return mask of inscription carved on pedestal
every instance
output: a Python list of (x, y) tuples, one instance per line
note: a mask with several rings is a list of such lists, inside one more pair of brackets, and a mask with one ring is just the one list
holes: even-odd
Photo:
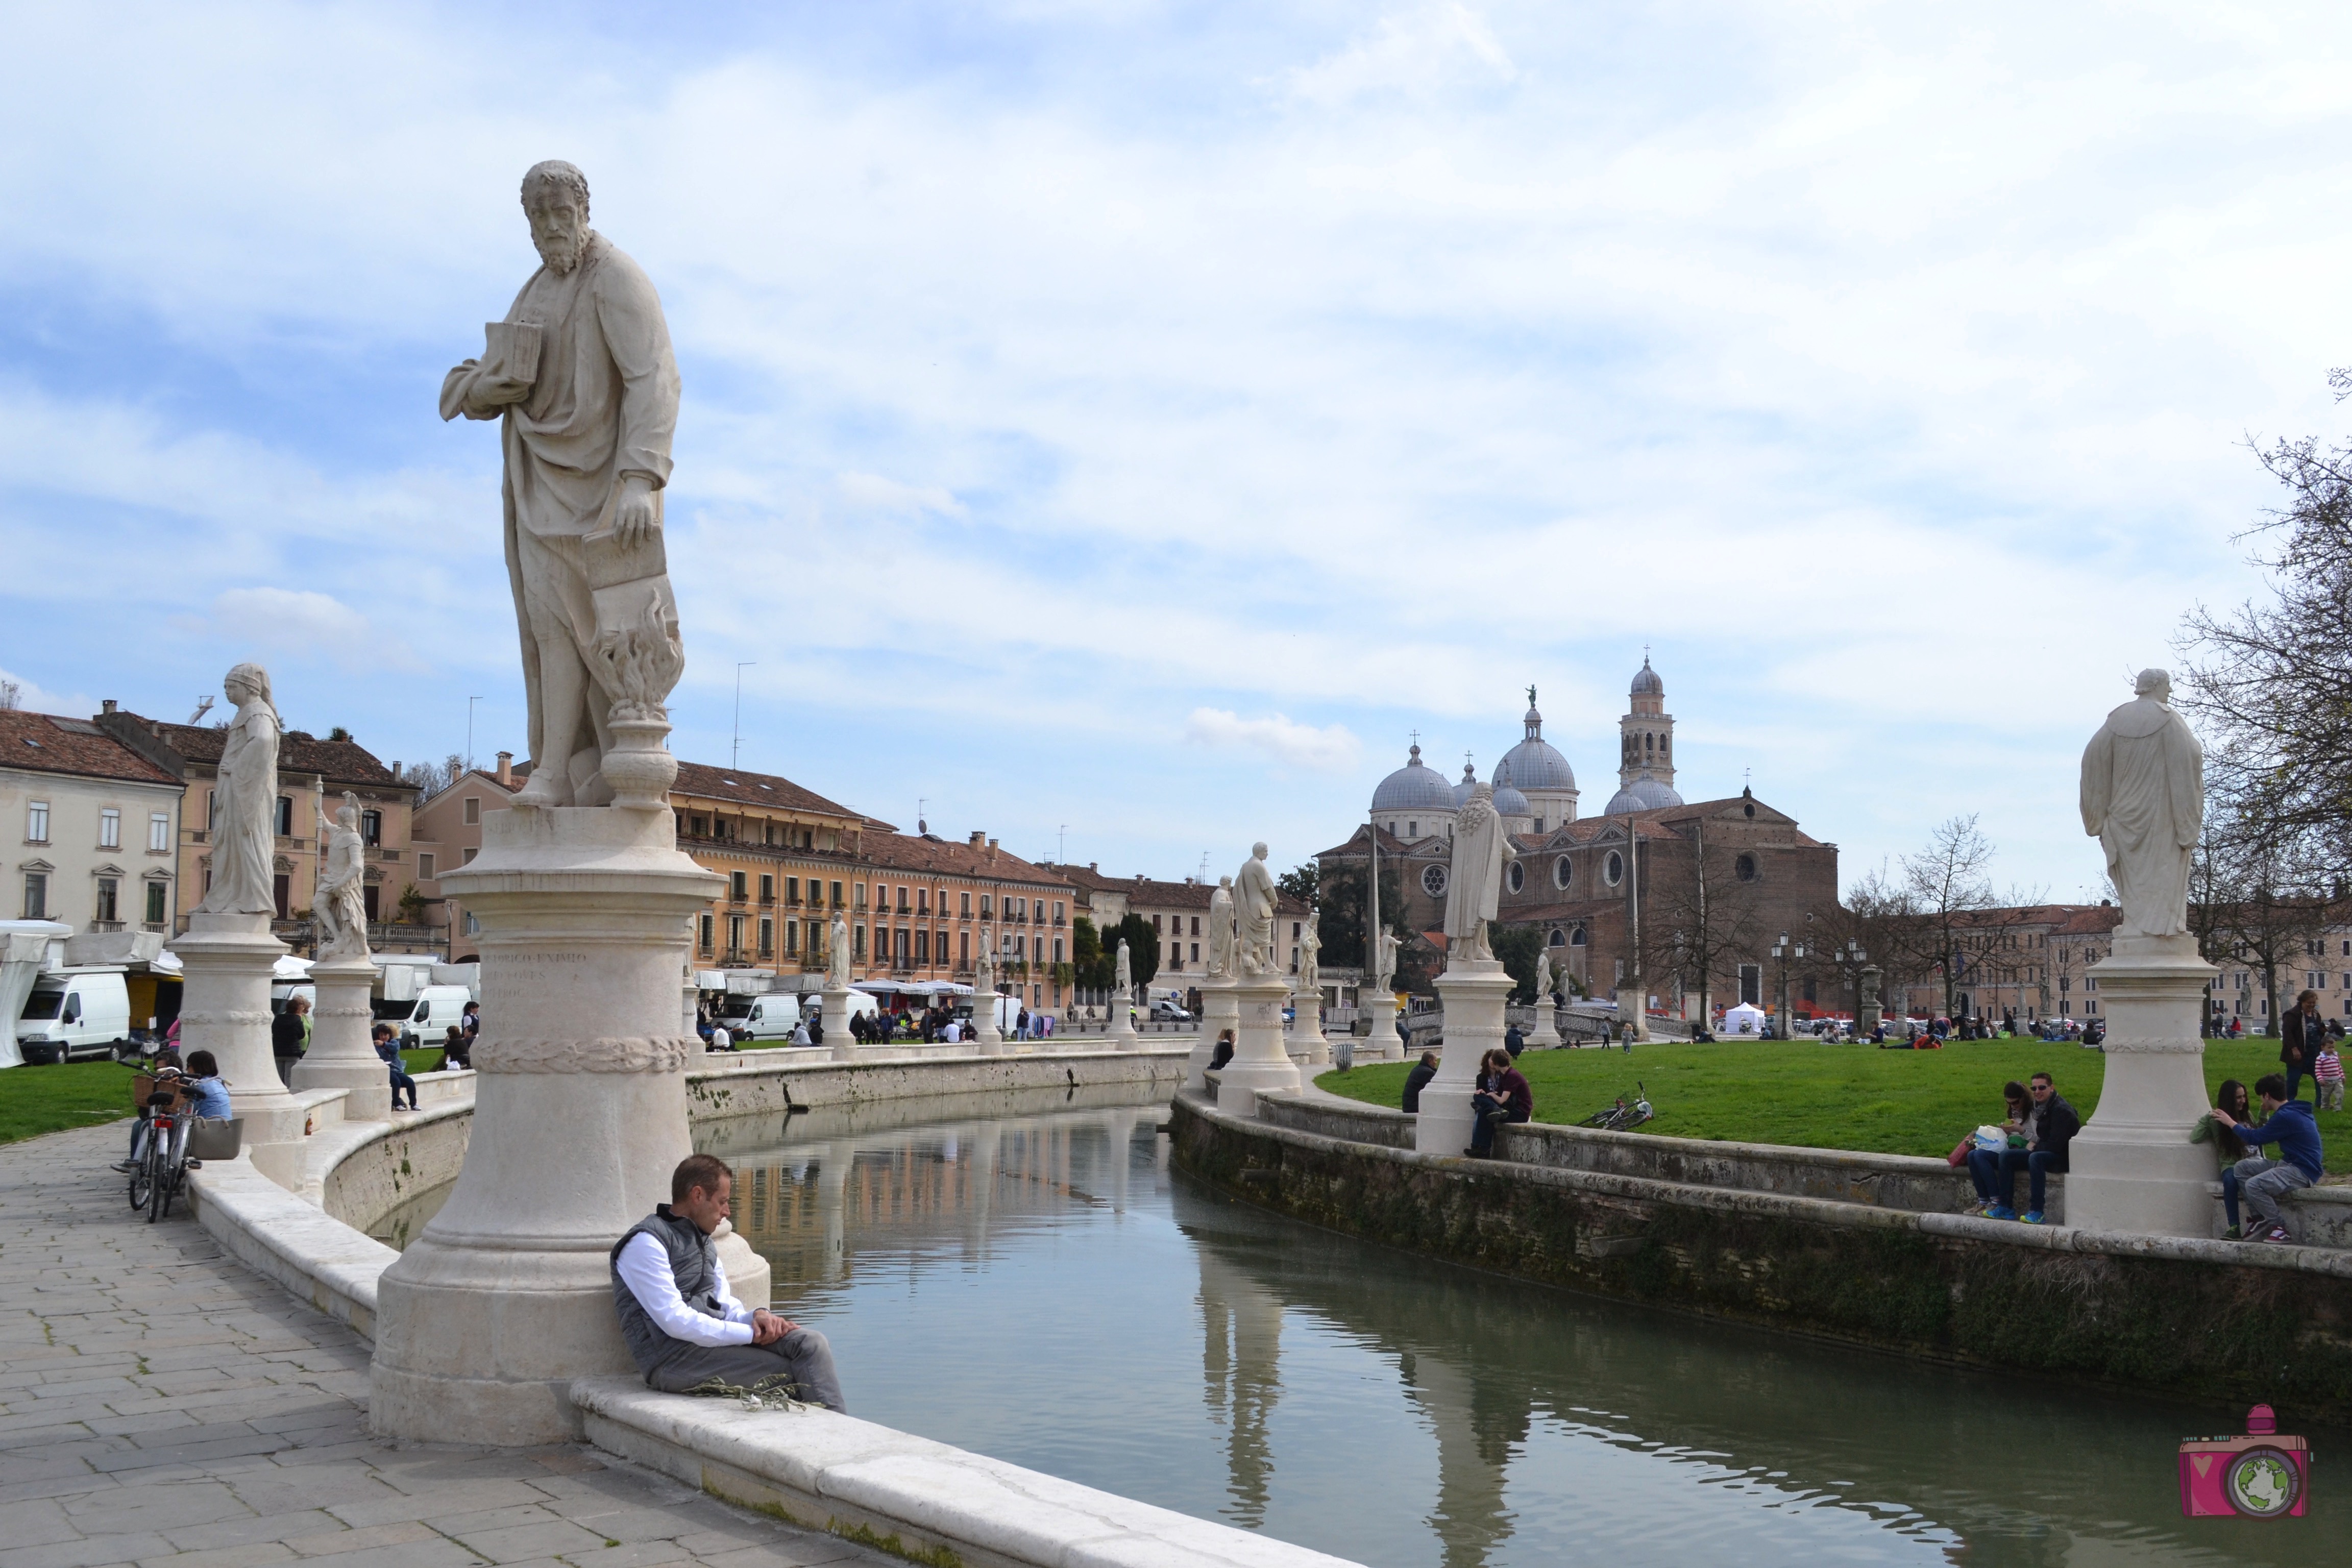
[(476, 1044), (471, 1058), (475, 1070), (486, 1073), (655, 1073), (682, 1071), (689, 1054), (701, 1055), (701, 1042), (682, 1037), (641, 1037), (576, 1039), (519, 1039), (485, 1037)]

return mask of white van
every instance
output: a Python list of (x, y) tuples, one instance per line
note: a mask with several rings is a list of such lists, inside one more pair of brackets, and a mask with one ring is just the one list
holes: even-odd
[(449, 1026), (462, 1026), (464, 1008), (472, 998), (467, 986), (436, 984), (424, 987), (409, 1015), (396, 1026), (402, 1049), (431, 1048), (444, 1045)]
[(21, 1015), (17, 1037), (21, 1054), (27, 1064), (59, 1063), (76, 1057), (102, 1056), (121, 1057), (130, 1051), (130, 1009), (124, 970), (118, 967), (48, 971), (38, 974)]
[(741, 999), (749, 1005), (740, 1016), (721, 1017), (735, 1038), (765, 1041), (788, 1039), (801, 1020), (802, 1012), (797, 996), (788, 993), (772, 993)]

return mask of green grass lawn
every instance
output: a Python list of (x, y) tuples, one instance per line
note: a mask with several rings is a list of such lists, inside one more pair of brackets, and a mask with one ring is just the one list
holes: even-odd
[(109, 1060), (92, 1060), (49, 1066), (24, 1066), (0, 1072), (0, 1143), (60, 1131), (131, 1116), (133, 1068)]
[[(2099, 1051), (2031, 1040), (1955, 1042), (1940, 1051), (1881, 1050), (1867, 1045), (1822, 1045), (1807, 1041), (1641, 1045), (1631, 1053), (1593, 1048), (1527, 1052), (1517, 1062), (1534, 1091), (1536, 1121), (1575, 1124), (1642, 1082), (1657, 1114), (1643, 1131), (1667, 1136), (1945, 1157), (1978, 1124), (2002, 1120), (2001, 1085), (2043, 1068), (2052, 1073), (2057, 1089), (2088, 1121), (2097, 1105), (2106, 1059)], [(2208, 1041), (2204, 1059), (2209, 1091), (2228, 1077), (2249, 1083), (2278, 1067), (2276, 1040)], [(1315, 1081), (1328, 1092), (1385, 1107), (1399, 1105), (1409, 1062), (1326, 1072)], [(2330, 1173), (2352, 1173), (2352, 1113), (2327, 1111), (2318, 1115)]]

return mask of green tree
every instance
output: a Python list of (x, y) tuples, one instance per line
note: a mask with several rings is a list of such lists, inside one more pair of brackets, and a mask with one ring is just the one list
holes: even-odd
[(1278, 893), (1312, 907), (1318, 902), (1319, 874), (1316, 863), (1309, 861), (1280, 874), (1276, 879)]
[(1535, 986), (1536, 974), (1545, 932), (1534, 925), (1496, 926), (1490, 927), (1490, 945), (1496, 958), (1502, 962), (1507, 972), (1517, 984), (1509, 999), (1524, 1005), (1536, 1000)]
[(1072, 967), (1076, 984), (1089, 990), (1108, 990), (1115, 978), (1108, 955), (1105, 952), (1101, 939), (1090, 917), (1080, 915), (1074, 918), (1072, 928)]
[[(1369, 967), (1365, 939), (1367, 878), (1362, 861), (1336, 865), (1322, 876), (1316, 901), (1319, 904), (1318, 931), (1324, 963)], [(1393, 865), (1383, 865), (1381, 877), (1381, 903), (1391, 933), (1402, 943), (1409, 942), (1414, 934), (1397, 918), (1405, 906), (1400, 872)]]
[(1116, 952), (1118, 942), (1123, 940), (1129, 944), (1131, 981), (1138, 985), (1147, 984), (1158, 974), (1160, 936), (1140, 914), (1130, 912), (1108, 933), (1105, 945), (1109, 951), (1112, 981), (1116, 979)]

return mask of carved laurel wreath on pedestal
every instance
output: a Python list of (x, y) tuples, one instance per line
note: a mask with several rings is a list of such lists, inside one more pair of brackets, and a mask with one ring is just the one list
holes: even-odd
[(682, 1037), (641, 1037), (582, 1039), (521, 1039), (485, 1037), (477, 1043), (470, 1056), (475, 1070), (488, 1073), (644, 1073), (682, 1071), (690, 1054), (701, 1055), (701, 1042)]

